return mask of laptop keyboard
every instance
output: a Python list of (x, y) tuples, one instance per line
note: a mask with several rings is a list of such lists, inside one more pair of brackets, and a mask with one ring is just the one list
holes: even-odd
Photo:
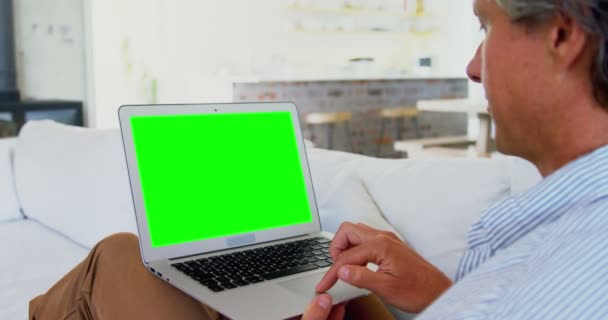
[(248, 250), (172, 264), (172, 266), (213, 291), (218, 292), (268, 280), (274, 279), (329, 266), (333, 263), (329, 253), (329, 248), (331, 240), (321, 237), (308, 239)]

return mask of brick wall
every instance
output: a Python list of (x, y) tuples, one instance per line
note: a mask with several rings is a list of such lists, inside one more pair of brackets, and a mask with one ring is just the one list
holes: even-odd
[[(417, 120), (404, 120), (399, 127), (395, 121), (384, 121), (384, 134), (381, 135), (382, 120), (379, 114), (380, 109), (410, 106), (414, 107), (420, 99), (465, 98), (468, 93), (468, 81), (464, 79), (445, 79), (429, 80), (419, 79), (403, 80), (394, 80), (319, 81), (234, 83), (234, 102), (273, 101), (294, 101), (298, 107), (303, 120), (307, 113), (346, 111), (350, 111), (353, 116), (348, 128), (342, 125), (336, 125), (333, 135), (333, 149), (372, 155), (380, 154), (383, 158), (399, 156), (393, 150), (392, 145), (398, 134), (397, 129), (404, 139), (420, 137), (433, 137), (447, 135), (464, 135), (467, 131), (467, 115), (459, 113), (422, 113)], [(310, 127), (302, 123), (305, 137), (314, 141), (318, 147), (328, 147), (328, 128), (323, 126)], [(354, 149), (350, 150), (351, 141)]]

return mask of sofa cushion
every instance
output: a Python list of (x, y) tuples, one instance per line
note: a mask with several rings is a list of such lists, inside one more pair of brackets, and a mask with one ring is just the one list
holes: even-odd
[(0, 265), (0, 319), (27, 319), (29, 301), (36, 296), (44, 293), (56, 282), (87, 255), (88, 250), (32, 220), (20, 220), (11, 222), (0, 223), (0, 256), (3, 261)]
[(543, 178), (537, 168), (528, 161), (517, 157), (505, 157), (504, 163), (506, 168), (507, 173), (510, 178), (510, 194), (513, 195), (519, 194), (526, 191)]
[(15, 184), (13, 172), (13, 153), (16, 139), (12, 138), (4, 138), (0, 140), (0, 177), (2, 177), (0, 180), (0, 222), (10, 220), (23, 218), (15, 190)]
[[(370, 158), (346, 153), (309, 149), (308, 154), (322, 223), (325, 230), (335, 231), (342, 221), (360, 221), (382, 229), (395, 230), (420, 253), (450, 276), (454, 275), (458, 262), (466, 246), (466, 236), (472, 222), (491, 204), (515, 192), (522, 192), (540, 179), (537, 171), (527, 163), (514, 161), (511, 157), (486, 160), (391, 160)], [(17, 187), (25, 214), (65, 234), (71, 238), (89, 247), (105, 236), (118, 231), (136, 231), (132, 203), (120, 135), (117, 130), (94, 130), (61, 125), (50, 122), (28, 123), (22, 130), (16, 146), (15, 168)]]
[[(517, 191), (521, 192), (540, 180), (538, 173), (530, 164), (512, 164), (513, 158), (501, 158), (499, 159), (464, 159), (408, 160), (373, 160), (376, 164), (370, 165), (359, 164), (359, 170), (366, 186), (385, 219), (395, 228), (414, 249), (450, 277), (454, 277), (461, 257), (467, 245), (467, 235), (472, 224), (487, 207), (512, 194), (512, 176), (522, 172), (525, 177), (517, 178)], [(377, 161), (385, 161), (382, 165)]]
[(110, 234), (121, 231), (136, 232), (136, 227), (128, 178), (120, 134), (118, 130), (93, 130), (77, 127), (66, 126), (49, 121), (27, 123), (22, 129), (18, 138), (15, 155), (15, 171), (17, 191), (21, 201), (24, 214), (90, 248), (98, 241)]
[(316, 198), (323, 230), (335, 233), (340, 225), (345, 221), (365, 223), (376, 228), (396, 232), (384, 218), (365, 186), (356, 169), (361, 159), (365, 159), (365, 157), (347, 153), (315, 149), (309, 149), (308, 155)]

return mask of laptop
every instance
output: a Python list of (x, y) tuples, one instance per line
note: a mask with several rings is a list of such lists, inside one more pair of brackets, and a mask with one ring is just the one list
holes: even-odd
[[(328, 249), (333, 235), (322, 231), (296, 105), (288, 102), (271, 103), (198, 104), (180, 105), (130, 105), (119, 108), (119, 117), (138, 229), (142, 257), (145, 267), (156, 276), (232, 319), (281, 319), (300, 315), (316, 295), (315, 286), (332, 264)], [(329, 292), (337, 304), (370, 293), (339, 281)]]

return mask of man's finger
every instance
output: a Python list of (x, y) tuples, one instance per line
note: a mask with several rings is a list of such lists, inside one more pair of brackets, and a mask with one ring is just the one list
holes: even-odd
[(359, 245), (362, 241), (361, 237), (357, 231), (360, 227), (348, 222), (344, 222), (339, 228), (334, 237), (330, 246), (329, 250), (331, 257), (335, 260), (340, 253), (348, 249), (353, 246)]
[(361, 266), (343, 265), (338, 272), (338, 275), (341, 280), (356, 287), (366, 289), (376, 293), (383, 294), (382, 290), (386, 290), (386, 284), (392, 280), (390, 275), (369, 270), (367, 267)]
[(332, 299), (330, 295), (326, 294), (321, 294), (316, 297), (309, 305), (303, 315), (301, 319), (304, 320), (324, 320), (328, 319), (332, 310)]
[(370, 262), (377, 264), (380, 264), (380, 259), (378, 255), (378, 250), (381, 245), (379, 239), (374, 239), (376, 240), (369, 241), (341, 253), (338, 258), (317, 285), (315, 289), (319, 292), (325, 292), (331, 288), (335, 284), (338, 279), (338, 271), (342, 265), (358, 265), (365, 266)]
[(337, 273), (338, 269), (338, 268), (335, 264), (330, 267), (330, 268), (325, 274), (318, 284), (316, 286), (316, 291), (319, 292), (325, 292), (329, 290), (336, 283), (338, 279)]

